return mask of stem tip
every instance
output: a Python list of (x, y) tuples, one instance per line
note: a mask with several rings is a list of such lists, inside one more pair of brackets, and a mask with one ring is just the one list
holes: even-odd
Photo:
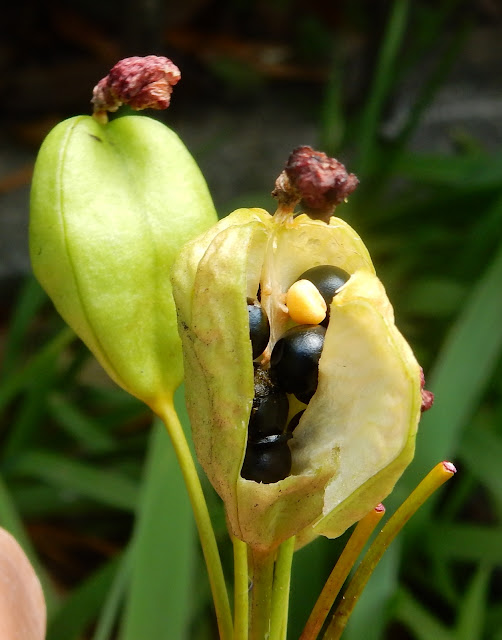
[(454, 474), (458, 471), (457, 470), (453, 463), (448, 461), (443, 461), (442, 464), (445, 471), (449, 473)]

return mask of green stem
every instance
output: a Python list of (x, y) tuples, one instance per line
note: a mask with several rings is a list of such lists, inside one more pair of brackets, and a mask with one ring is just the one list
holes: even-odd
[(286, 638), (288, 615), (292, 560), (295, 547), (295, 538), (291, 537), (280, 545), (275, 568), (272, 596), (272, 606), (270, 632), (270, 640), (282, 640)]
[(353, 576), (323, 638), (327, 640), (339, 640), (344, 630), (348, 620), (369, 578), (385, 551), (404, 525), (433, 492), (454, 475), (456, 469), (450, 462), (441, 462), (436, 465), (408, 497), (388, 521), (373, 542)]
[(272, 597), (272, 590), (275, 556), (276, 551), (260, 551), (252, 548), (251, 553), (253, 571), (251, 597), (250, 626), (249, 640), (268, 640), (270, 637), (270, 621)]
[(234, 537), (232, 538), (234, 555), (234, 633), (233, 640), (248, 640), (249, 612), (249, 587), (248, 564), (248, 549), (246, 543)]
[(209, 576), (220, 636), (220, 640), (231, 640), (233, 635), (231, 611), (221, 562), (214, 532), (198, 475), (188, 444), (171, 397), (157, 408), (157, 413), (164, 423), (170, 436), (184, 479), (190, 499)]
[(315, 640), (320, 632), (326, 618), (329, 613), (338, 594), (364, 546), (385, 512), (383, 505), (379, 505), (370, 512), (358, 523), (324, 586), (301, 635), (299, 640)]

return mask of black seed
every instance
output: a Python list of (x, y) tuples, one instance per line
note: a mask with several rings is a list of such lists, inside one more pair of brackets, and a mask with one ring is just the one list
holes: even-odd
[(241, 476), (246, 479), (268, 484), (276, 482), (285, 478), (290, 474), (292, 462), (290, 450), (287, 443), (287, 439), (283, 436), (271, 436), (260, 442), (249, 442), (247, 446), (245, 457), (241, 471)]
[(305, 410), (303, 410), (294, 415), (293, 417), (290, 421), (287, 426), (286, 432), (292, 434), (295, 429), (298, 425), (303, 415)]
[(314, 284), (321, 294), (325, 301), (327, 306), (327, 312), (326, 317), (321, 324), (327, 327), (329, 320), (329, 308), (332, 301), (337, 292), (350, 278), (350, 274), (338, 267), (331, 265), (322, 265), (306, 270), (297, 280), (305, 279), (310, 281)]
[(259, 306), (248, 301), (248, 309), (249, 321), (250, 337), (252, 345), (252, 353), (253, 360), (260, 356), (267, 346), (270, 336), (270, 328), (268, 319), (264, 310)]
[(289, 403), (286, 393), (278, 389), (276, 385), (272, 382), (267, 371), (259, 368), (255, 370), (255, 394), (248, 427), (248, 439), (255, 442), (267, 436), (281, 434), (284, 430), (289, 410)]
[(326, 329), (318, 325), (299, 325), (288, 330), (276, 344), (271, 355), (270, 365), (273, 379), (282, 390), (288, 393), (292, 393), (301, 401), (307, 404), (317, 389), (318, 377), (318, 365), (323, 346)]

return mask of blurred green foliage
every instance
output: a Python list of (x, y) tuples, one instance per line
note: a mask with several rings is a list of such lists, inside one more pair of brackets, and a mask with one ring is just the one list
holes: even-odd
[[(312, 21), (297, 28), (299, 46), (314, 58), (319, 52), (307, 43), (313, 38), (324, 53), (331, 46), (332, 66), (319, 118), (319, 147), (332, 154), (350, 154), (355, 160), (349, 167), (362, 182), (342, 214), (365, 239), (395, 307), (400, 328), (412, 344), (426, 372), (427, 387), (436, 393), (435, 406), (421, 421), (416, 459), (385, 504), (390, 513), (437, 461), (451, 458), (460, 470), (456, 477), (413, 518), (376, 570), (346, 632), (346, 639), (412, 638), (416, 640), (502, 640), (501, 572), (502, 558), (502, 370), (502, 152), (486, 152), (478, 141), (460, 144), (453, 155), (411, 152), (410, 141), (463, 45), (470, 26), (469, 18), (452, 20), (460, 2), (417, 3), (395, 0), (390, 6), (364, 101), (348, 109), (344, 92), (344, 61), (336, 50), (336, 37)], [(204, 640), (216, 637), (208, 585), (184, 490), (168, 439), (141, 404), (101, 380), (87, 351), (53, 313), (37, 283), (29, 279), (19, 297), (6, 337), (0, 382), (1, 435), (0, 464), (0, 523), (19, 538), (43, 579), (49, 610), (48, 640), (163, 638)], [(342, 540), (318, 540), (294, 556), (290, 638), (296, 638), (343, 544)], [(401, 81), (440, 40), (443, 45), (400, 130), (394, 137), (381, 139), (383, 113)], [(226, 568), (231, 581), (231, 552), (220, 503), (205, 484)], [(354, 3), (352, 19), (368, 31), (372, 26), (364, 16), (364, 3)], [(275, 10), (288, 11), (289, 3), (274, 3)], [(221, 71), (231, 78), (237, 71), (228, 67)], [(178, 406), (188, 424), (179, 393)]]

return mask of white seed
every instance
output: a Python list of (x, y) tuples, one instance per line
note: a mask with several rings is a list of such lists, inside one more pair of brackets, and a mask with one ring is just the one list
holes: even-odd
[(286, 303), (291, 319), (299, 324), (318, 324), (323, 321), (326, 315), (327, 307), (325, 301), (315, 285), (308, 280), (300, 280), (292, 284), (286, 295)]

